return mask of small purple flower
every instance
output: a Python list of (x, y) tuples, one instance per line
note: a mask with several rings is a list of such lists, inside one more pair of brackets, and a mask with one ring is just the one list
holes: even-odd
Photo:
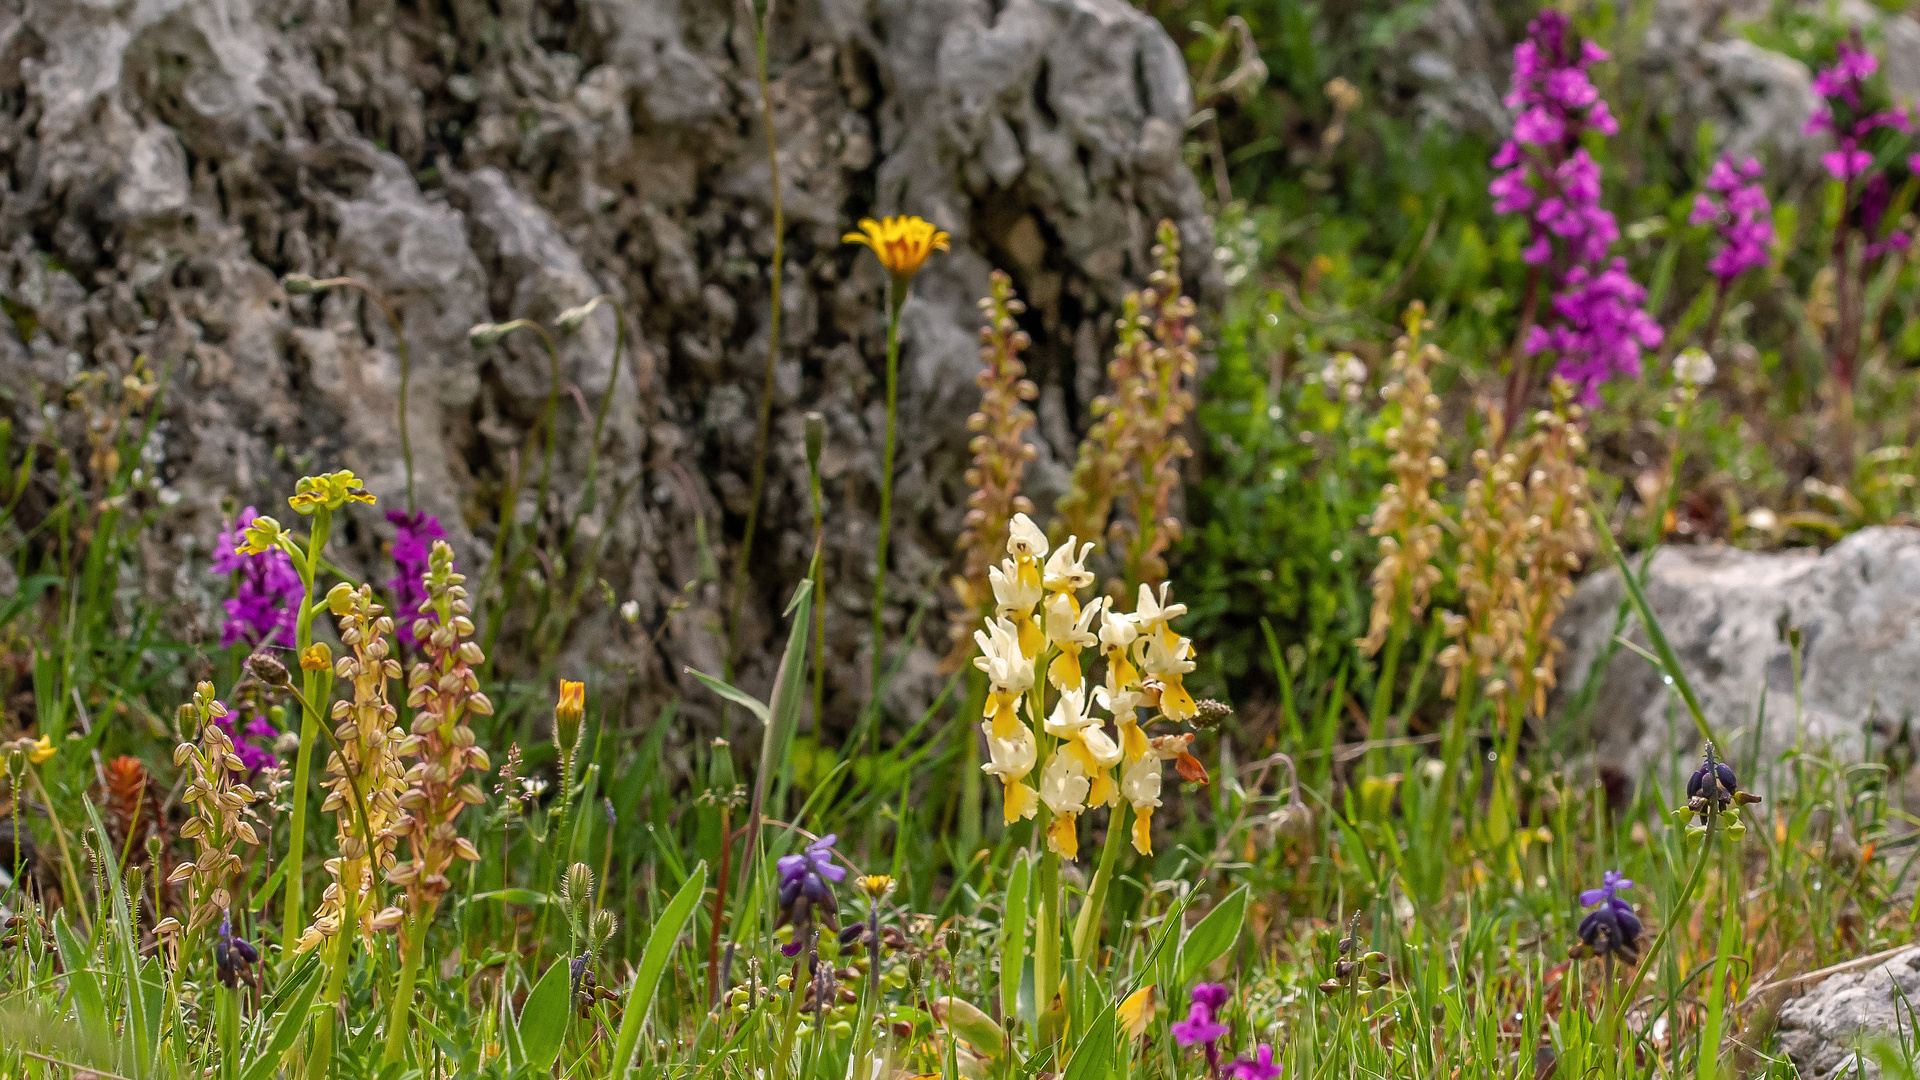
[(277, 549), (249, 555), (238, 551), (247, 527), (258, 515), (255, 507), (248, 506), (217, 537), (209, 572), (235, 578), (235, 596), (222, 604), (227, 616), (222, 628), (221, 646), (226, 648), (242, 641), (250, 648), (267, 645), (289, 649), (294, 645), (298, 607), (305, 591), (288, 555)]
[(1633, 887), (1633, 883), (1617, 871), (1606, 871), (1601, 888), (1583, 891), (1578, 899), (1583, 907), (1599, 906), (1584, 918), (1578, 927), (1577, 934), (1583, 944), (1595, 954), (1604, 957), (1618, 953), (1630, 962), (1637, 960), (1638, 940), (1643, 928), (1629, 903), (1617, 897), (1616, 892)]
[(1579, 896), (1579, 901), (1582, 907), (1590, 907), (1603, 902), (1615, 902), (1617, 892), (1632, 888), (1635, 884), (1618, 871), (1608, 870), (1603, 875), (1603, 882), (1600, 888), (1583, 891)]
[(1756, 159), (1750, 158), (1736, 166), (1731, 158), (1723, 156), (1713, 167), (1705, 184), (1706, 190), (1697, 195), (1689, 221), (1693, 225), (1716, 224), (1723, 246), (1709, 259), (1708, 270), (1725, 286), (1747, 270), (1765, 265), (1775, 237), (1770, 203), (1759, 180), (1763, 170)]
[(1276, 1080), (1283, 1072), (1282, 1068), (1273, 1061), (1273, 1050), (1270, 1044), (1262, 1043), (1257, 1046), (1256, 1055), (1250, 1058), (1244, 1056), (1236, 1057), (1228, 1066), (1229, 1074), (1237, 1080)]
[(1229, 1026), (1217, 1022), (1216, 1015), (1230, 1001), (1230, 991), (1225, 985), (1214, 983), (1199, 983), (1192, 989), (1190, 1010), (1186, 1020), (1174, 1023), (1171, 1028), (1177, 1044), (1184, 1047), (1203, 1044), (1211, 1075), (1217, 1075), (1220, 1063), (1218, 1041), (1230, 1032)]
[(436, 517), (423, 511), (404, 512), (395, 510), (386, 514), (387, 520), (396, 526), (396, 536), (391, 552), (399, 573), (387, 583), (395, 599), (397, 636), (409, 646), (417, 644), (413, 630), (414, 622), (425, 615), (426, 593), (422, 579), (427, 569), (433, 542), (446, 536)]
[(238, 986), (242, 977), (261, 961), (257, 951), (244, 937), (235, 936), (231, 931), (230, 916), (223, 916), (218, 936), (214, 944), (217, 977), (222, 984), (231, 989)]
[(776, 863), (780, 881), (777, 899), (780, 925), (792, 924), (794, 931), (794, 939), (780, 950), (787, 956), (797, 955), (803, 945), (806, 932), (817, 914), (824, 925), (838, 932), (837, 904), (830, 884), (845, 880), (846, 869), (834, 863), (833, 846), (837, 840), (837, 834), (830, 834), (813, 842), (801, 853), (781, 857)]
[(1215, 1021), (1209, 1009), (1196, 1001), (1190, 1008), (1188, 1019), (1172, 1024), (1172, 1030), (1178, 1044), (1183, 1046), (1205, 1043), (1211, 1051), (1214, 1042), (1228, 1034), (1230, 1028)]

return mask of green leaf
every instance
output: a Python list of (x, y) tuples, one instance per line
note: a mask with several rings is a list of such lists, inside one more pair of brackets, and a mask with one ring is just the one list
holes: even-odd
[(1242, 927), (1248, 901), (1248, 887), (1243, 885), (1232, 893), (1197, 923), (1182, 945), (1179, 965), (1180, 983), (1184, 985), (1226, 953), (1236, 941)]
[(251, 1064), (243, 1075), (241, 1080), (267, 1080), (275, 1075), (282, 1057), (292, 1046), (303, 1030), (315, 997), (325, 981), (318, 977), (322, 965), (310, 963), (289, 977), (291, 982), (304, 982), (289, 1006), (280, 1016), (263, 1051), (253, 1058)]
[(1063, 1080), (1106, 1080), (1113, 1070), (1116, 1033), (1115, 1007), (1109, 1003), (1095, 1019), (1075, 1049), (1065, 1068)]
[(1656, 619), (1636, 576), (1626, 562), (1603, 515), (1590, 512), (1589, 516), (1602, 546), (1618, 572), (1627, 592), (1629, 600), (1663, 669), (1681, 696), (1696, 727), (1705, 741), (1716, 742), (1715, 734), (1706, 720), (1700, 703), (1672, 647)]
[(997, 1058), (1003, 1053), (1008, 1043), (1001, 1027), (977, 1007), (963, 999), (952, 997), (944, 997), (933, 1001), (933, 1010), (935, 1018), (948, 1026), (950, 1030), (982, 1054)]
[(1031, 867), (1022, 853), (1016, 856), (1005, 895), (1001, 943), (1000, 986), (1003, 1016), (1010, 1018), (1018, 1016), (1018, 997), (1021, 979), (1027, 961), (1027, 900)]
[(626, 1001), (616, 1041), (609, 1080), (621, 1080), (631, 1068), (638, 1041), (667, 963), (705, 888), (707, 869), (705, 862), (701, 862), (673, 898), (654, 926)]
[(770, 719), (771, 711), (765, 703), (721, 680), (705, 674), (689, 667), (685, 670), (710, 689), (722, 697), (749, 710), (765, 725)]
[(527, 999), (518, 1024), (518, 1031), (531, 1072), (545, 1075), (550, 1072), (559, 1053), (567, 1031), (570, 1013), (571, 981), (569, 960), (561, 959), (552, 964)]

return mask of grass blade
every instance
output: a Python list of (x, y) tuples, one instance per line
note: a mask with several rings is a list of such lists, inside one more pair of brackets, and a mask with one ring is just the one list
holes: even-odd
[(625, 1076), (631, 1066), (638, 1041), (667, 963), (704, 890), (707, 874), (706, 864), (701, 862), (672, 899), (653, 929), (625, 1004), (615, 1046), (611, 1076), (617, 1079)]

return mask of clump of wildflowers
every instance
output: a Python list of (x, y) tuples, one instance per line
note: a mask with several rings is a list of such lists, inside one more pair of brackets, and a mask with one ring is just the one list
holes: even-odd
[[(407, 785), (397, 751), (402, 738), (396, 709), (388, 698), (388, 683), (401, 677), (400, 662), (390, 655), (394, 621), (374, 599), (370, 585), (355, 589), (343, 583), (334, 586), (327, 596), (328, 609), (338, 618), (341, 641), (349, 652), (334, 663), (335, 676), (352, 684), (352, 699), (334, 702), (331, 714), (337, 748), (327, 761), (323, 810), (336, 816), (339, 857), (327, 861), (326, 870), (334, 879), (326, 888), (314, 920), (296, 944), (296, 952), (306, 952), (339, 931), (348, 914), (371, 927), (377, 904), (378, 877), (397, 864), (395, 827), (401, 814), (399, 800)], [(353, 903), (344, 903), (350, 890)]]
[[(215, 698), (212, 683), (203, 682), (197, 685), (191, 702), (180, 707), (178, 717), (182, 738), (173, 755), (174, 764), (186, 771), (187, 785), (180, 801), (192, 808), (192, 815), (179, 831), (179, 835), (196, 843), (195, 859), (179, 864), (168, 878), (169, 883), (190, 882), (189, 914), (186, 927), (189, 932), (212, 924), (216, 916), (225, 917), (234, 900), (229, 886), (242, 861), (234, 848), (240, 843), (257, 846), (260, 840), (251, 820), (256, 794), (241, 779), (248, 771), (227, 734), (215, 721), (226, 715), (226, 707)], [(164, 919), (160, 928), (178, 928), (179, 923)]]
[[(492, 703), (479, 688), (474, 668), (485, 661), (481, 646), (469, 639), (474, 631), (462, 575), (455, 571), (452, 548), (443, 540), (434, 542), (425, 579), (428, 611), (413, 624), (414, 636), (422, 642), (424, 656), (410, 671), (408, 705), (416, 710), (411, 731), (396, 748), (398, 756), (418, 759), (404, 773), (405, 790), (397, 797), (401, 811), (391, 828), (408, 840), (412, 857), (388, 870), (386, 880), (407, 890), (410, 917), (428, 921), (450, 883), (447, 873), (456, 858), (477, 862), (480, 854), (469, 839), (459, 836), (454, 821), (464, 808), (485, 803), (480, 787), (465, 777), (469, 770), (484, 772), (491, 768), (486, 752), (477, 746), (467, 721), (470, 715), (492, 715)], [(396, 926), (404, 913), (391, 907), (375, 919), (376, 926)]]
[(1572, 579), (1594, 540), (1586, 506), (1585, 440), (1580, 427), (1582, 409), (1565, 401), (1567, 387), (1557, 386), (1558, 408), (1538, 413), (1535, 432), (1528, 445), (1525, 507), (1526, 535), (1519, 553), (1522, 577), (1514, 597), (1517, 635), (1509, 660), (1511, 671), (1507, 711), (1510, 747), (1529, 707), (1536, 718), (1545, 716), (1547, 694), (1555, 684), (1556, 659), (1564, 646), (1551, 631), (1573, 589)]
[(394, 601), (399, 639), (410, 646), (418, 644), (413, 635), (413, 623), (423, 616), (427, 598), (422, 579), (428, 568), (432, 542), (446, 538), (446, 534), (436, 517), (423, 511), (396, 511), (386, 513), (387, 520), (396, 526), (396, 537), (390, 550), (398, 572), (387, 584)]
[(1388, 465), (1395, 479), (1383, 486), (1368, 532), (1380, 538), (1380, 559), (1371, 576), (1373, 601), (1368, 632), (1359, 644), (1370, 655), (1383, 647), (1397, 618), (1419, 619), (1442, 572), (1435, 562), (1441, 546), (1443, 509), (1433, 493), (1433, 485), (1446, 476), (1447, 465), (1436, 452), (1440, 438), (1439, 399), (1433, 390), (1428, 370), (1442, 359), (1437, 345), (1420, 341), (1422, 331), (1432, 326), (1425, 318), (1425, 305), (1417, 302), (1408, 308), (1405, 335), (1400, 338), (1389, 363), (1396, 376), (1382, 391), (1382, 396), (1399, 408), (1398, 423), (1384, 434), (1383, 441), (1392, 454)]
[[(1455, 640), (1436, 657), (1444, 672), (1442, 693), (1449, 698), (1458, 697), (1461, 687), (1492, 676), (1515, 635), (1513, 612), (1519, 579), (1516, 573), (1526, 530), (1521, 462), (1514, 452), (1497, 453), (1504, 424), (1497, 410), (1489, 417), (1487, 445), (1476, 449), (1472, 457), (1476, 473), (1466, 488), (1461, 515), (1456, 576), (1466, 613), (1443, 613), (1444, 633)], [(1501, 683), (1486, 686), (1489, 696), (1497, 696), (1507, 688)]]
[(1610, 961), (1617, 956), (1630, 963), (1637, 961), (1642, 925), (1628, 902), (1617, 897), (1617, 893), (1633, 887), (1634, 883), (1618, 871), (1609, 870), (1604, 875), (1601, 887), (1582, 892), (1578, 897), (1582, 907), (1598, 907), (1582, 919), (1577, 931), (1579, 943), (1572, 947), (1570, 954), (1577, 959), (1600, 957)]
[(838, 836), (830, 834), (809, 844), (802, 852), (781, 857), (776, 863), (780, 881), (777, 899), (778, 925), (793, 927), (793, 939), (781, 948), (783, 955), (794, 957), (803, 949), (816, 918), (828, 930), (839, 932), (838, 907), (831, 885), (845, 880), (847, 869), (835, 864), (833, 848)]
[[(988, 574), (997, 600), (994, 620), (974, 635), (982, 653), (974, 662), (989, 678), (982, 728), (991, 757), (982, 769), (1002, 780), (1006, 823), (1034, 816), (1043, 802), (1049, 810), (1048, 849), (1069, 859), (1078, 857), (1077, 818), (1089, 808), (1128, 799), (1135, 811), (1134, 844), (1143, 854), (1151, 851), (1150, 819), (1159, 801), (1161, 761), (1176, 760), (1187, 778), (1203, 783), (1207, 772), (1191, 754), (1192, 733), (1149, 738), (1139, 721), (1139, 708), (1157, 708), (1162, 719), (1191, 723), (1200, 710), (1182, 680), (1195, 666), (1191, 641), (1170, 627), (1187, 609), (1171, 601), (1168, 585), (1156, 592), (1141, 584), (1134, 613), (1121, 613), (1103, 596), (1083, 605), (1077, 595), (1095, 580), (1085, 564), (1095, 545), (1071, 537), (1057, 550), (1023, 513), (1011, 523), (1007, 558)], [(1032, 722), (1039, 722), (1056, 745), (1041, 768), (1037, 791), (1026, 783), (1040, 757)], [(1093, 683), (1083, 666), (1082, 655), (1095, 648), (1106, 661), (1103, 683)], [(1057, 691), (1053, 709), (1043, 711), (1044, 689)], [(1109, 733), (1097, 709), (1110, 714), (1119, 737)], [(1036, 685), (1044, 666), (1045, 684)]]
[[(1545, 321), (1526, 329), (1521, 343), (1528, 358), (1551, 351), (1557, 358), (1556, 373), (1575, 385), (1583, 402), (1597, 400), (1597, 387), (1618, 374), (1638, 375), (1640, 350), (1659, 345), (1661, 328), (1640, 308), (1647, 293), (1627, 272), (1624, 259), (1607, 260), (1607, 252), (1620, 233), (1614, 216), (1601, 205), (1601, 170), (1582, 142), (1585, 131), (1613, 136), (1619, 126), (1587, 74), (1589, 66), (1608, 59), (1608, 53), (1590, 40), (1577, 39), (1567, 15), (1548, 9), (1529, 22), (1527, 37), (1514, 50), (1514, 70), (1505, 105), (1518, 111), (1511, 138), (1502, 144), (1490, 164), (1501, 173), (1489, 185), (1498, 214), (1526, 213), (1532, 238), (1522, 254), (1528, 264), (1550, 271), (1558, 281)], [(1525, 403), (1510, 393), (1510, 411)]]
[[(1178, 534), (1178, 521), (1169, 514), (1178, 482), (1178, 463), (1193, 452), (1178, 430), (1194, 406), (1190, 385), (1198, 369), (1199, 330), (1191, 323), (1196, 304), (1184, 294), (1179, 271), (1179, 235), (1172, 222), (1162, 221), (1153, 253), (1159, 267), (1150, 275), (1148, 289), (1126, 296), (1117, 326), (1120, 338), (1107, 371), (1113, 391), (1094, 400), (1091, 413), (1099, 418), (1081, 445), (1069, 488), (1055, 506), (1067, 530), (1080, 537), (1109, 539), (1122, 557), (1131, 582), (1160, 583), (1168, 575), (1163, 553)], [(1129, 509), (1130, 519), (1109, 521), (1116, 501)]]
[(227, 615), (222, 627), (221, 644), (223, 648), (242, 642), (250, 648), (262, 646), (293, 647), (299, 602), (304, 594), (301, 580), (289, 556), (277, 547), (250, 553), (243, 550), (245, 533), (259, 515), (255, 507), (248, 506), (217, 537), (209, 572), (234, 578), (235, 595), (222, 603)]
[(978, 304), (987, 320), (980, 330), (982, 371), (975, 377), (982, 394), (981, 408), (967, 419), (973, 460), (964, 480), (973, 488), (959, 546), (964, 559), (964, 600), (971, 605), (983, 602), (988, 592), (988, 573), (1015, 514), (1032, 512), (1032, 501), (1020, 493), (1025, 467), (1036, 455), (1022, 435), (1037, 419), (1026, 403), (1037, 398), (1037, 386), (1028, 378), (1019, 354), (1031, 345), (1029, 336), (1018, 327), (1017, 317), (1026, 307), (1014, 294), (1010, 276), (996, 269), (990, 277), (991, 293)]

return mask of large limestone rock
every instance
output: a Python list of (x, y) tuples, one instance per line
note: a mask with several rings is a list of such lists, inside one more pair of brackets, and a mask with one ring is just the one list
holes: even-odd
[(1920, 948), (1912, 948), (1861, 971), (1831, 976), (1782, 1007), (1779, 1014), (1778, 1042), (1802, 1077), (1812, 1080), (1852, 1080), (1855, 1076), (1878, 1077), (1881, 1071), (1870, 1056), (1859, 1052), (1877, 1039), (1912, 1039), (1914, 1002), (1920, 1001)]
[[(1881, 746), (1920, 710), (1920, 529), (1882, 527), (1854, 533), (1824, 553), (1808, 550), (1761, 554), (1721, 546), (1664, 548), (1653, 559), (1647, 597), (1716, 730), (1738, 734), (1722, 752), (1744, 761), (1758, 738), (1759, 761), (1769, 761), (1800, 738), (1857, 758), (1870, 735)], [(1665, 779), (1672, 754), (1697, 754), (1699, 739), (1682, 706), (1651, 662), (1622, 648), (1602, 672), (1589, 718), (1591, 733), (1568, 732), (1568, 742), (1591, 751), (1597, 764), (1631, 778)], [(1609, 569), (1588, 577), (1571, 600), (1558, 627), (1567, 647), (1559, 674), (1561, 707), (1575, 695), (1612, 633), (1624, 590), (1616, 573)], [(1790, 630), (1797, 628), (1801, 639), (1803, 728), (1796, 723)], [(1645, 647), (1645, 636), (1631, 619), (1628, 639)], [(1764, 731), (1756, 723), (1765, 696)]]
[[(569, 632), (558, 665), (577, 674), (589, 660), (637, 670), (645, 699), (693, 688), (681, 669), (720, 670), (727, 572), (745, 518), (768, 334), (771, 180), (744, 5), (708, 0), (514, 0), (421, 5), (382, 0), (0, 0), (0, 403), (0, 411), (40, 441), (84, 448), (83, 417), (59, 403), (78, 374), (120, 370), (143, 352), (172, 373), (162, 420), (147, 452), (171, 502), (130, 572), (129, 588), (197, 605), (204, 634), (218, 615), (206, 551), (227, 507), (277, 506), (302, 470), (353, 467), (390, 508), (402, 502), (396, 342), (381, 315), (348, 292), (290, 300), (277, 284), (284, 273), (357, 275), (395, 300), (413, 356), (409, 417), (420, 507), (439, 515), (476, 581), (501, 527), (498, 505), (549, 391), (548, 361), (531, 336), (476, 353), (465, 334), (477, 322), (552, 316), (603, 291), (618, 299), (637, 335), (613, 391), (603, 503), (623, 492), (585, 612)], [(905, 623), (942, 571), (964, 512), (965, 419), (976, 403), (975, 305), (995, 264), (1009, 270), (1031, 302), (1032, 369), (1043, 386), (1034, 491), (1042, 502), (1060, 488), (1105, 362), (1117, 300), (1146, 277), (1155, 222), (1171, 217), (1185, 236), (1189, 278), (1211, 299), (1209, 231), (1180, 147), (1191, 104), (1182, 58), (1157, 23), (1122, 0), (803, 0), (779, 3), (771, 55), (772, 105), (787, 223), (782, 353), (773, 383), (774, 455), (740, 636), (738, 682), (764, 692), (783, 636), (778, 613), (812, 550), (801, 434), (806, 410), (826, 414), (829, 712), (848, 717), (863, 697), (882, 409), (882, 271), (839, 238), (861, 215), (920, 213), (953, 232), (954, 252), (929, 264), (907, 309), (891, 624), (908, 653), (898, 707), (929, 697), (939, 632), (903, 642)], [(588, 410), (614, 379), (612, 317), (604, 312), (562, 346), (563, 406), (554, 503), (541, 508), (526, 489), (510, 512), (523, 520), (570, 513), (586, 470)], [(377, 510), (357, 512), (339, 540), (342, 566), (384, 580), (391, 529)], [(525, 620), (500, 637), (511, 669), (529, 670)], [(607, 598), (639, 603), (637, 623), (617, 621)], [(697, 691), (686, 702), (700, 716), (714, 699)]]

